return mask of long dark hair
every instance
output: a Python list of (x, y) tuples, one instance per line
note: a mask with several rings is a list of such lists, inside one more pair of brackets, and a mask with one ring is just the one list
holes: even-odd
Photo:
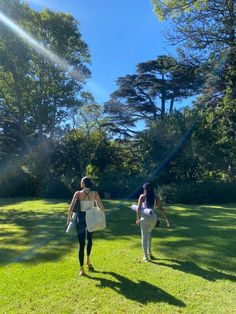
[(155, 203), (155, 195), (153, 187), (149, 182), (148, 182), (143, 185), (143, 189), (146, 190), (146, 195), (145, 204), (147, 207), (148, 208), (153, 208), (153, 207)]
[(84, 184), (86, 188), (92, 189), (94, 186), (94, 184), (92, 180), (88, 177), (84, 177), (83, 176), (82, 181)]

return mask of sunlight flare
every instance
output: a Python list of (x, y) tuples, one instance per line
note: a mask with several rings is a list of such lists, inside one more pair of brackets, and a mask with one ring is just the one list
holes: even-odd
[(30, 35), (10, 19), (5, 15), (1, 12), (0, 13), (0, 21), (3, 23), (16, 34), (28, 44), (32, 47), (42, 55), (53, 63), (58, 65), (72, 77), (73, 79), (78, 80), (83, 80), (87, 77), (81, 73), (73, 68), (73, 66), (50, 50), (46, 48), (43, 44), (38, 41), (32, 36)]

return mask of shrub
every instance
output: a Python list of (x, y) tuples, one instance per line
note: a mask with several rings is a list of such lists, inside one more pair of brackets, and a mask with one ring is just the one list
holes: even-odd
[(49, 179), (49, 180), (46, 187), (45, 187), (43, 192), (42, 193), (43, 195), (41, 196), (48, 198), (58, 198), (60, 199), (71, 198), (73, 193), (65, 183), (58, 177), (59, 178), (53, 178)]
[(37, 186), (35, 178), (29, 173), (28, 172), (21, 169), (16, 170), (18, 171), (13, 172), (9, 172), (8, 176), (0, 179), (0, 196), (3, 197), (17, 197), (34, 196), (36, 193), (36, 186)]
[(195, 204), (206, 203), (225, 203), (236, 202), (236, 182), (232, 182), (228, 183), (224, 182), (216, 182), (208, 181), (206, 182), (186, 183), (182, 184), (178, 184), (164, 185), (160, 187), (160, 193), (165, 202), (170, 203), (191, 203)]

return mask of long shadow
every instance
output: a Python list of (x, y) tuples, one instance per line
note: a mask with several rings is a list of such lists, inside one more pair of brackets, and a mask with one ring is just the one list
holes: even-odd
[[(0, 265), (9, 264), (17, 262), (35, 263), (51, 261), (55, 261), (59, 259), (69, 252), (72, 249), (74, 249), (74, 243), (76, 243), (76, 238), (75, 234), (69, 236), (65, 234), (66, 226), (66, 213), (59, 212), (58, 210), (54, 212), (53, 211), (39, 210), (35, 211), (31, 210), (27, 211), (22, 211), (14, 209), (7, 210), (9, 211), (0, 212), (0, 224), (4, 226), (4, 222), (12, 226), (14, 231), (4, 228), (1, 232), (2, 242), (1, 240), (2, 247), (0, 250)], [(50, 243), (53, 243), (48, 250), (41, 250)], [(23, 251), (22, 246), (26, 246)]]
[(163, 230), (155, 230), (153, 236), (158, 238), (160, 240), (170, 237), (174, 240), (172, 241), (159, 241), (159, 247), (154, 248), (154, 254), (156, 254), (155, 249), (160, 250), (160, 245), (162, 253), (171, 258), (178, 260), (178, 258), (193, 261), (198, 260), (199, 264), (203, 264), (210, 268), (214, 268), (216, 267), (225, 271), (235, 272), (236, 267), (235, 262), (235, 250), (231, 248), (236, 247), (236, 229), (234, 223), (236, 212), (235, 205), (226, 204), (228, 205), (209, 206), (205, 205), (199, 206), (181, 206), (181, 208), (185, 207), (185, 210), (175, 210), (176, 206), (170, 207), (168, 211), (171, 213), (170, 218), (176, 226), (172, 231), (166, 232)]
[[(169, 267), (173, 269), (187, 273), (189, 273), (203, 278), (204, 279), (209, 281), (224, 280), (236, 281), (236, 276), (215, 270), (216, 269), (205, 269), (199, 266), (195, 263), (187, 261), (183, 261), (174, 259), (159, 259), (158, 263), (157, 261), (152, 261), (152, 263), (161, 266)], [(160, 262), (160, 261), (164, 261), (165, 262)]]
[[(2, 199), (0, 203), (2, 207), (3, 205), (11, 206), (6, 210), (0, 211), (0, 225), (4, 226), (4, 224), (11, 225), (10, 229), (8, 226), (2, 229), (0, 233), (1, 240), (0, 259), (0, 265), (4, 265), (19, 262), (29, 263), (52, 262), (56, 261), (72, 250), (74, 250), (77, 243), (77, 237), (75, 231), (68, 235), (65, 233), (66, 227), (67, 210), (63, 211), (59, 205), (59, 209), (53, 206), (61, 203), (61, 200), (57, 202), (54, 200), (42, 200), (44, 201), (42, 209), (22, 210), (14, 207), (21, 203), (24, 209), (24, 202), (33, 201), (39, 201), (39, 199)], [(110, 228), (113, 223), (113, 215), (108, 216), (108, 227), (105, 231), (95, 235), (97, 238), (102, 237), (108, 239), (113, 237), (111, 233), (113, 229)], [(119, 204), (113, 207), (114, 211), (118, 209), (119, 211)], [(126, 236), (124, 230), (120, 231)], [(47, 202), (49, 206), (47, 209)]]
[[(235, 216), (235, 210), (234, 205), (226, 205), (212, 206), (188, 206), (183, 210), (178, 211), (173, 207), (169, 207), (170, 217), (177, 227), (170, 232), (156, 229), (152, 234), (160, 240), (162, 253), (169, 257), (177, 260), (180, 253), (183, 260), (194, 260), (198, 259), (199, 263), (207, 266), (208, 268), (213, 267), (224, 270), (235, 271), (235, 263), (231, 262), (234, 252), (232, 248), (236, 247), (236, 231), (233, 227), (233, 219)], [(0, 211), (0, 224), (4, 226), (5, 223), (17, 227), (9, 230), (1, 229), (2, 245), (0, 252), (0, 265), (15, 262), (41, 262), (54, 261), (62, 257), (75, 247), (77, 241), (75, 233), (69, 236), (65, 234), (66, 212), (63, 208), (54, 208), (55, 200), (49, 200), (51, 207), (42, 209), (22, 211), (18, 209), (14, 209), (14, 204), (28, 200), (14, 199), (11, 204), (9, 199), (5, 204), (12, 205), (8, 210)], [(123, 203), (108, 201), (107, 204), (110, 211), (107, 214), (107, 228), (104, 232), (100, 232), (95, 235), (95, 238), (102, 238), (107, 240), (126, 239), (130, 239), (134, 241), (134, 236), (140, 237), (140, 230), (135, 224), (135, 216), (129, 207), (129, 203)], [(40, 250), (40, 248), (46, 245), (52, 241), (52, 245), (46, 250)], [(169, 237), (173, 237), (174, 241), (164, 241)], [(25, 246), (27, 251), (23, 253), (21, 245)], [(186, 264), (182, 264), (182, 268), (187, 269)], [(199, 266), (194, 267), (194, 262), (191, 269), (195, 269)], [(4, 206), (4, 200), (0, 202)], [(207, 254), (201, 254), (202, 251)], [(61, 204), (60, 200), (57, 204)]]
[(107, 287), (111, 289), (124, 296), (125, 298), (136, 301), (142, 304), (146, 304), (150, 302), (165, 302), (172, 305), (180, 307), (185, 307), (186, 305), (184, 302), (174, 297), (160, 288), (157, 287), (145, 281), (141, 280), (137, 282), (133, 282), (133, 281), (125, 277), (113, 272), (97, 272), (101, 274), (113, 276), (115, 280), (87, 275), (92, 280), (98, 281), (97, 287), (103, 288)]
[[(66, 224), (67, 210), (63, 211), (63, 209), (54, 208), (51, 206), (61, 203), (61, 200), (57, 202), (54, 200), (44, 200), (43, 209), (27, 210), (26, 211), (14, 208), (15, 205), (22, 203), (22, 208), (24, 208), (24, 202), (38, 200), (34, 199), (24, 199), (21, 198), (17, 199), (1, 199), (1, 205), (12, 205), (8, 210), (0, 211), (0, 224), (4, 226), (4, 223), (13, 227), (3, 228), (0, 233), (2, 247), (0, 251), (0, 265), (10, 264), (16, 262), (35, 263), (52, 261), (56, 261), (75, 248), (77, 242), (76, 231), (69, 235), (65, 234)], [(120, 209), (120, 204), (113, 206), (112, 215), (108, 215), (108, 227), (105, 231), (95, 235), (96, 238), (102, 237), (108, 239), (113, 237), (112, 233), (114, 229), (119, 229), (113, 225), (113, 210), (115, 211)], [(125, 238), (127, 236), (125, 231), (122, 227), (121, 232)], [(126, 218), (122, 218), (124, 221), (124, 225), (128, 224)], [(47, 249), (42, 249), (48, 245), (49, 245)], [(48, 208), (46, 203), (50, 204)], [(117, 225), (117, 220), (115, 222)], [(25, 249), (22, 248), (23, 245)]]

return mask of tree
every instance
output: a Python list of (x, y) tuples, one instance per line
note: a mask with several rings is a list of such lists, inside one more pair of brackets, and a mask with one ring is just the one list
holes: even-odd
[[(234, 0), (182, 1), (176, 1), (153, 1), (160, 17), (167, 19), (171, 17), (173, 25), (172, 31), (168, 32), (167, 37), (172, 43), (181, 44), (182, 53), (188, 58), (194, 56), (200, 61), (205, 63), (205, 68), (209, 71), (205, 72), (206, 81), (201, 96), (196, 100), (195, 107), (199, 110), (202, 117), (202, 122), (199, 132), (202, 143), (207, 142), (209, 150), (204, 150), (205, 145), (199, 144), (199, 151), (202, 155), (202, 160), (205, 160), (204, 166), (208, 175), (216, 174), (217, 178), (232, 177), (235, 175), (232, 170), (235, 166), (234, 158), (236, 142), (236, 63), (236, 40), (235, 36), (236, 32), (236, 4)], [(206, 138), (204, 140), (203, 133)]]
[[(198, 68), (194, 65), (182, 63), (177, 61), (173, 58), (168, 56), (160, 56), (155, 60), (137, 64), (137, 74), (127, 76), (119, 78), (117, 82), (118, 88), (111, 96), (111, 98), (105, 105), (105, 112), (111, 116), (113, 130), (125, 134), (135, 133), (133, 129), (138, 122), (142, 121), (148, 126), (160, 119), (164, 119), (167, 114), (173, 112), (174, 108), (174, 103), (197, 93), (201, 87), (202, 79), (198, 72)], [(169, 109), (167, 106), (169, 102)]]
[[(89, 59), (87, 45), (82, 41), (80, 33), (78, 29), (77, 22), (71, 15), (60, 13), (56, 13), (46, 10), (40, 13), (35, 12), (25, 5), (19, 3), (19, 1), (11, 1), (11, 6), (6, 6), (4, 0), (0, 4), (1, 10), (14, 19), (16, 19), (18, 24), (33, 34), (36, 39), (46, 47), (67, 60), (71, 66), (79, 70), (82, 75), (76, 79), (70, 76), (70, 69), (67, 71), (55, 62), (54, 64), (34, 49), (26, 45), (21, 38), (20, 38), (4, 25), (0, 34), (2, 43), (1, 46), (0, 55), (2, 62), (0, 76), (0, 83), (3, 87), (1, 101), (5, 115), (12, 115), (14, 120), (18, 123), (20, 129), (24, 129), (24, 133), (30, 133), (34, 136), (38, 136), (49, 135), (53, 137), (56, 127), (67, 117), (66, 109), (80, 104), (78, 98), (86, 78), (90, 73), (85, 64)], [(16, 5), (19, 11), (14, 10)]]
[[(32, 47), (21, 37), (5, 24), (1, 23), (0, 34), (1, 43), (0, 48), (0, 101), (1, 111), (0, 134), (0, 146), (1, 168), (6, 170), (17, 164), (19, 169), (23, 167), (29, 171), (33, 170), (37, 166), (42, 178), (46, 178), (49, 172), (46, 166), (50, 161), (50, 157), (53, 147), (53, 140), (60, 135), (63, 127), (62, 123), (67, 123), (71, 109), (82, 105), (81, 95), (86, 78), (90, 75), (87, 65), (89, 61), (89, 54), (87, 44), (82, 40), (77, 21), (70, 14), (57, 13), (46, 10), (39, 12), (34, 11), (24, 4), (17, 0), (4, 1), (0, 0), (0, 11), (38, 41), (47, 49), (48, 54), (44, 55), (39, 50)], [(56, 61), (60, 60), (56, 58), (54, 64), (51, 58), (46, 58), (50, 51), (64, 59), (63, 66)], [(36, 149), (41, 146), (49, 148), (44, 150)], [(75, 71), (81, 75), (72, 75), (72, 70)], [(41, 163), (36, 163), (37, 160), (45, 160)], [(47, 163), (43, 154), (47, 154)], [(39, 154), (37, 159), (35, 152)]]
[(160, 20), (166, 19), (170, 17), (171, 18), (173, 18), (180, 15), (184, 12), (189, 12), (200, 8), (200, 6), (205, 4), (208, 0), (152, 0), (154, 7), (154, 11)]
[(227, 0), (187, 1), (178, 1), (180, 2), (174, 1), (155, 1), (155, 6), (159, 8), (165, 19), (171, 18), (173, 27), (171, 29), (167, 34), (167, 38), (171, 41), (172, 44), (180, 44), (182, 48), (185, 47), (189, 50), (190, 49), (192, 54), (197, 54), (206, 59), (211, 55), (217, 58), (221, 55), (222, 50), (235, 46), (235, 19), (236, 5), (233, 0)]

